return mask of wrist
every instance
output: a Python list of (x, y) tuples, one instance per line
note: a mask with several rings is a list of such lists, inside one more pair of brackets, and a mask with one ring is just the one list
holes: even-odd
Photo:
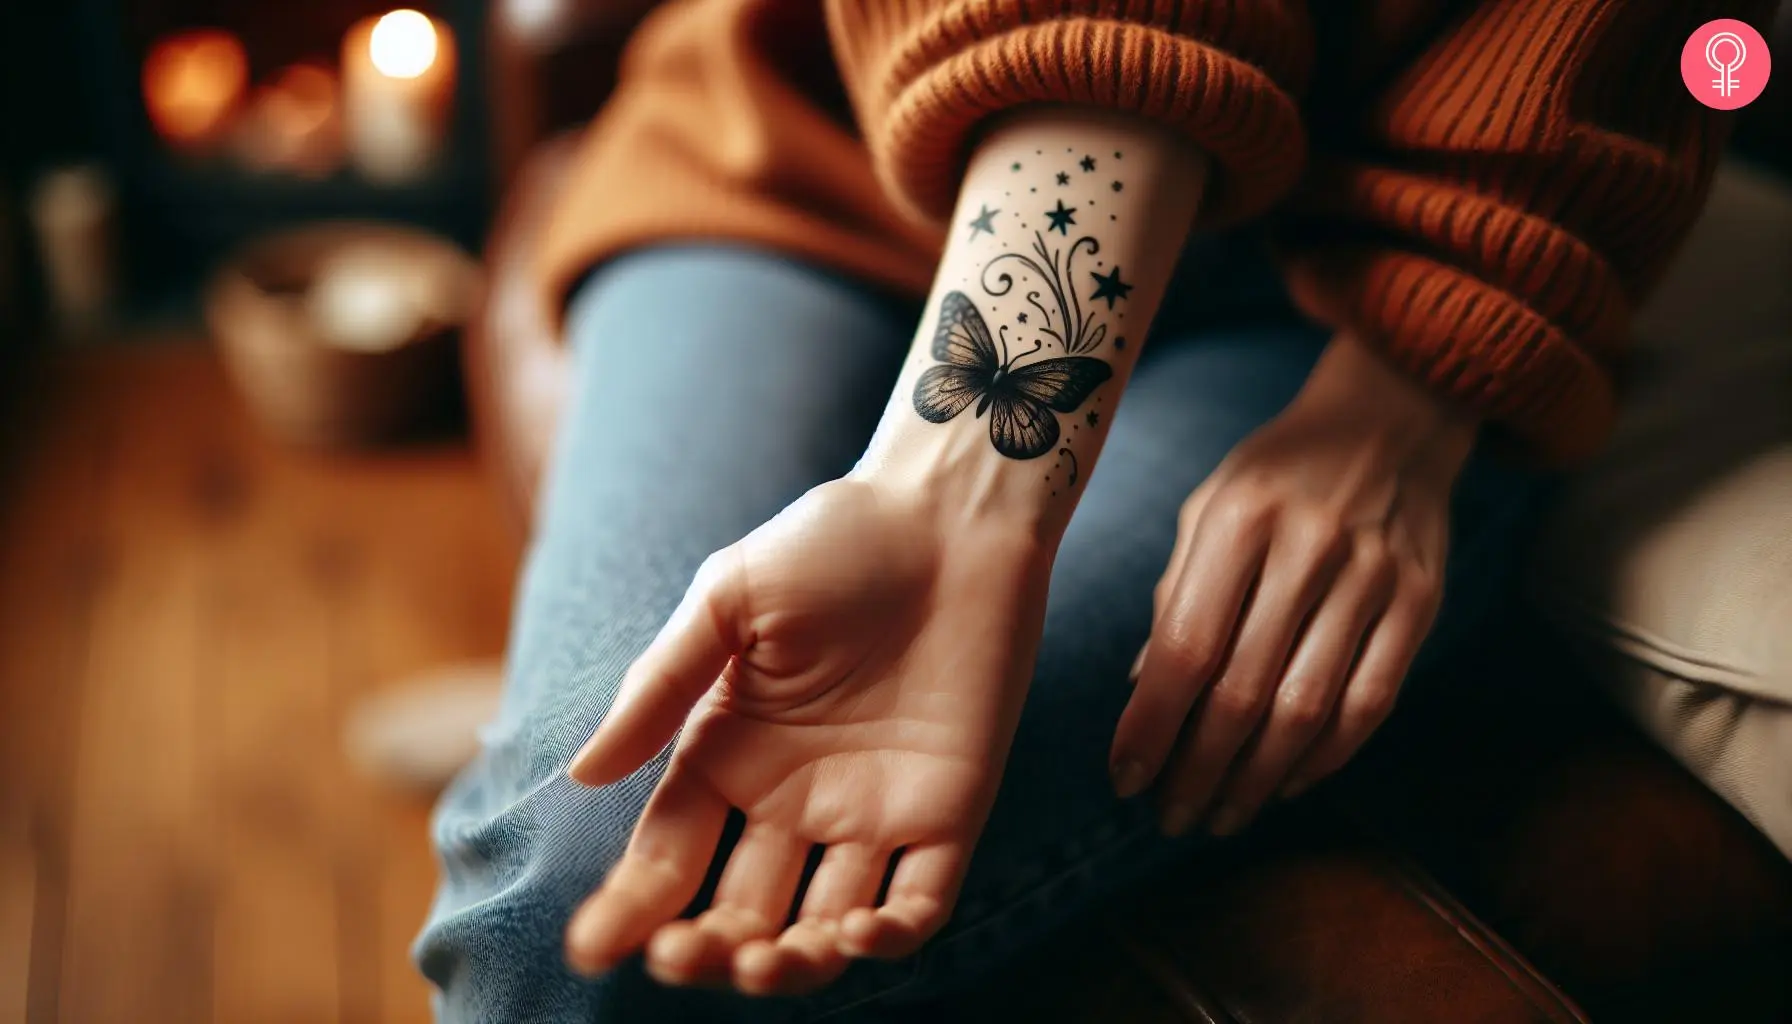
[(974, 431), (941, 430), (915, 420), (913, 412), (893, 403), (863, 456), (848, 475), (949, 534), (998, 539), (1008, 552), (1049, 560), (1056, 549), (1069, 515), (1069, 502), (1060, 502), (1035, 464), (991, 457), (987, 438)]
[(950, 234), (913, 348), (873, 441), (853, 474), (954, 529), (1019, 538), (1033, 551), (1053, 552), (1100, 452), (1109, 423), (1203, 194), (1206, 162), (1180, 139), (1153, 124), (1077, 108), (1039, 107), (1015, 113), (988, 131), (968, 164)]
[(1472, 450), (1480, 430), (1478, 420), (1404, 373), (1347, 331), (1333, 338), (1292, 405), (1291, 413), (1330, 419), (1402, 464), (1427, 466), (1447, 473), (1453, 478)]

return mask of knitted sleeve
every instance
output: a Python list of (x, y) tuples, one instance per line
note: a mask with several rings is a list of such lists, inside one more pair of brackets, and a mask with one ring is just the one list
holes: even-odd
[(1026, 104), (1065, 103), (1096, 106), (1157, 121), (1186, 136), (1215, 162), (1216, 175), (1204, 205), (1209, 221), (1235, 220), (1262, 212), (1287, 192), (1298, 176), (1305, 157), (1305, 137), (1296, 98), (1309, 69), (1313, 41), (1303, 0), (829, 0), (829, 23), (836, 59), (879, 178), (902, 207), (931, 219), (943, 217), (952, 205), (975, 132), (990, 117)]
[[(1626, 339), (1632, 309), (1652, 286), (1702, 206), (1729, 120), (1694, 100), (1680, 79), (1680, 49), (1696, 27), (1715, 17), (1741, 17), (1765, 28), (1773, 0), (1607, 0), (1571, 4), (1553, 0), (1468, 3), (1369, 91), (1355, 97), (1351, 81), (1315, 81), (1314, 154), (1307, 178), (1287, 208), (1279, 234), (1292, 291), (1306, 312), (1335, 326), (1353, 329), (1398, 365), (1462, 406), (1511, 431), (1547, 461), (1564, 462), (1588, 455), (1602, 441), (1615, 412), (1611, 365)], [(1327, 108), (1328, 95), (1355, 106)]]

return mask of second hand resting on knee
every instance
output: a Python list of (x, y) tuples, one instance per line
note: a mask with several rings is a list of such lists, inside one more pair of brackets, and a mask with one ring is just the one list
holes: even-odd
[[(1162, 129), (1111, 115), (1044, 108), (1010, 120), (987, 136), (970, 162), (924, 321), (874, 439), (855, 471), (804, 496), (771, 521), (707, 561), (672, 618), (627, 674), (617, 702), (569, 768), (575, 780), (601, 786), (630, 775), (677, 737), (669, 764), (622, 858), (567, 929), (568, 962), (592, 975), (644, 951), (648, 972), (666, 984), (725, 985), (751, 993), (804, 993), (837, 978), (853, 957), (907, 957), (945, 923), (992, 803), (1031, 677), (1055, 551), (1088, 477), (1204, 191), (1206, 162)], [(1157, 785), (1169, 829), (1186, 828), (1221, 797), (1226, 827), (1276, 793), (1337, 768), (1376, 724), (1429, 622), (1441, 576), (1447, 495), (1473, 432), (1348, 339), (1338, 341), (1290, 410), (1246, 442), (1189, 501), (1133, 696), (1116, 735), (1112, 771), (1123, 796)], [(681, 918), (703, 883), (732, 807), (746, 818), (707, 910)], [(797, 891), (813, 847), (825, 848), (811, 882)]]

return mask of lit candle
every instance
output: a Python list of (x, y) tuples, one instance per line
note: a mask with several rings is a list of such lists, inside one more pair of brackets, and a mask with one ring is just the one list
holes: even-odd
[(348, 33), (343, 43), (342, 70), (348, 151), (357, 166), (372, 180), (401, 183), (427, 173), (441, 149), (453, 90), (455, 59), (452, 35), (445, 25), (415, 10), (404, 9), (358, 23)]
[(341, 160), (341, 135), (337, 77), (333, 69), (302, 62), (283, 69), (272, 80), (258, 87), (233, 133), (236, 156), (249, 168), (259, 171), (286, 171), (306, 177), (323, 177), (333, 172)]
[(226, 119), (243, 94), (247, 78), (247, 60), (242, 45), (231, 33), (214, 29), (199, 29), (166, 36), (153, 43), (145, 59), (142, 72), (142, 89), (147, 113), (155, 129), (174, 149), (188, 151), (201, 149), (218, 139)]

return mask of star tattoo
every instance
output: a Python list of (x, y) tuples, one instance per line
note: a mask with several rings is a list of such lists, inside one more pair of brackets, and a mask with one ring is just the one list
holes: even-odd
[(1058, 172), (1056, 176), (1057, 182), (1060, 185), (1067, 185), (1070, 179), (1068, 173), (1064, 172)]
[(1113, 192), (1120, 192), (1123, 188), (1123, 184), (1119, 181), (1112, 181), (1111, 188)]
[(1098, 412), (1091, 410), (1086, 414), (1086, 422), (1092, 428), (1098, 427), (1100, 419)]
[(1092, 156), (1087, 155), (1080, 161), (1080, 165), (1083, 171), (1088, 172), (1092, 172), (1096, 167), (1096, 161)]
[(1074, 219), (1075, 209), (1064, 205), (1060, 199), (1055, 210), (1046, 211), (1045, 215), (1051, 220), (1046, 231), (1057, 230), (1060, 234), (1067, 235), (1069, 226), (1076, 226), (1076, 221)]
[(1026, 324), (1028, 321), (1028, 314), (1024, 312), (1017, 313), (1017, 321), (1022, 324)]
[(1134, 286), (1122, 281), (1120, 267), (1115, 266), (1112, 272), (1106, 275), (1091, 271), (1090, 275), (1097, 283), (1097, 289), (1091, 297), (1091, 301), (1107, 300), (1109, 310), (1113, 309), (1116, 300), (1126, 299)]
[(975, 239), (979, 231), (995, 235), (993, 219), (1001, 211), (982, 205), (980, 214), (969, 223), (971, 231), (971, 239)]

